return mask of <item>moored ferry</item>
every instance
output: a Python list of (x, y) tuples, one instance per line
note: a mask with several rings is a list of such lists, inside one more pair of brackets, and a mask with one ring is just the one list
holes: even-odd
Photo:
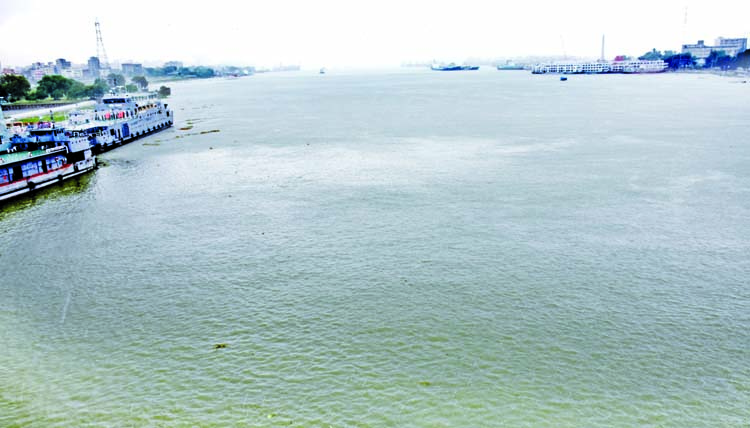
[(149, 134), (171, 127), (174, 122), (173, 111), (169, 109), (167, 104), (163, 103), (155, 93), (139, 94), (132, 95), (112, 93), (103, 97), (92, 112), (75, 112), (70, 116), (67, 126), (69, 130), (85, 134), (94, 137), (94, 150), (101, 152)]
[[(91, 141), (87, 136), (68, 133), (62, 128), (56, 127), (54, 123), (42, 123), (29, 129), (26, 136), (10, 136), (7, 132), (0, 135), (0, 202), (62, 181), (86, 173), (96, 168), (96, 160), (91, 151)], [(3, 122), (3, 132), (5, 127)]]
[(157, 131), (171, 127), (174, 122), (173, 112), (153, 93), (132, 95), (112, 93), (103, 97), (92, 111), (72, 112), (67, 121), (61, 124), (42, 122), (32, 125), (16, 124), (13, 128), (15, 135), (11, 135), (6, 128), (4, 119), (0, 112), (0, 201), (8, 199), (50, 185), (95, 169), (96, 165), (95, 153), (104, 151)]
[(661, 60), (650, 61), (642, 60), (621, 60), (616, 61), (579, 62), (573, 63), (538, 64), (532, 68), (532, 74), (599, 74), (622, 73), (627, 74), (650, 73), (658, 73), (666, 71), (667, 67), (667, 63)]

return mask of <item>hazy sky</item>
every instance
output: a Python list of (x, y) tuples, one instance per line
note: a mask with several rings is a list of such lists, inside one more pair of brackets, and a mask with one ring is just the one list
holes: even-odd
[[(0, 0), (0, 62), (4, 65), (25, 65), (35, 61), (52, 61), (60, 56), (79, 64), (96, 53), (94, 21), (99, 18), (108, 59), (142, 62), (180, 60), (186, 63), (251, 65), (300, 64), (304, 66), (391, 66), (406, 61), (433, 60), (462, 61), (468, 57), (490, 58), (535, 55), (559, 55), (599, 57), (602, 34), (606, 34), (606, 51), (608, 58), (618, 54), (638, 55), (652, 48), (677, 50), (683, 40), (693, 42), (699, 38), (711, 43), (717, 36), (737, 37), (750, 35), (750, 1), (629, 0), (625, 1), (540, 0), (511, 2), (464, 0), (309, 0), (227, 1), (109, 0), (87, 1)], [(687, 26), (684, 18), (686, 5), (688, 10)]]

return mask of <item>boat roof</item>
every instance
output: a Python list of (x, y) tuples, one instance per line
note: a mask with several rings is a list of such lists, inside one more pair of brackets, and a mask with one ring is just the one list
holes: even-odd
[(59, 146), (54, 148), (43, 150), (25, 151), (9, 153), (0, 155), (0, 167), (4, 167), (7, 165), (13, 164), (53, 154), (60, 152), (65, 152), (66, 148), (63, 146)]

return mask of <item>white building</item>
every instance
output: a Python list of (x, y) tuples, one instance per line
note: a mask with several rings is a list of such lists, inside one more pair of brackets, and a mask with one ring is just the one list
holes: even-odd
[(735, 56), (747, 49), (747, 38), (727, 38), (719, 37), (715, 42), (715, 46), (705, 45), (704, 40), (700, 40), (695, 44), (686, 44), (682, 46), (682, 53), (689, 53), (700, 63), (708, 57), (712, 51), (718, 52), (723, 51), (726, 55)]
[(727, 38), (719, 37), (715, 42), (716, 46), (716, 50), (722, 50), (728, 55), (735, 56), (747, 50), (747, 38)]

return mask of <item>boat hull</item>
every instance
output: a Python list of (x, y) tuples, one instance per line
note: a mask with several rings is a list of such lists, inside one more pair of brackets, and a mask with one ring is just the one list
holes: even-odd
[(4, 201), (59, 183), (68, 179), (90, 172), (96, 168), (96, 159), (92, 157), (71, 164), (67, 164), (60, 168), (9, 183), (0, 185), (0, 201)]

